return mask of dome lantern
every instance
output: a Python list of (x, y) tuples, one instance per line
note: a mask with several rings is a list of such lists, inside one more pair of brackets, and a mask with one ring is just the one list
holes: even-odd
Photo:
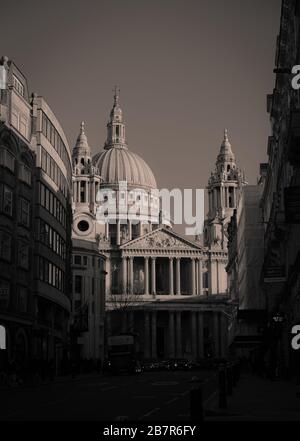
[(120, 90), (115, 85), (114, 92), (114, 102), (113, 107), (110, 113), (110, 118), (107, 124), (107, 139), (105, 143), (104, 149), (108, 150), (112, 148), (123, 148), (127, 149), (127, 146), (125, 134), (125, 123), (123, 117), (123, 113), (121, 108), (119, 104), (119, 94)]

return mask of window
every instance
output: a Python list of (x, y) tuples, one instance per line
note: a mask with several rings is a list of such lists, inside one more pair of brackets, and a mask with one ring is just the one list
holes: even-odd
[(27, 312), (27, 302), (28, 296), (27, 289), (24, 287), (20, 286), (19, 288), (18, 297), (18, 303), (17, 307), (19, 312)]
[(82, 276), (78, 275), (75, 275), (75, 282), (74, 286), (75, 290), (75, 293), (81, 294), (82, 290)]
[(27, 185), (31, 186), (31, 171), (29, 167), (28, 167), (24, 164), (20, 164), (19, 169), (19, 179), (26, 183)]
[(16, 91), (22, 96), (24, 97), (24, 86), (18, 78), (14, 75), (13, 76), (13, 86)]
[(89, 224), (86, 220), (82, 220), (80, 221), (79, 221), (77, 225), (78, 229), (82, 232), (86, 232), (89, 228)]
[(15, 164), (15, 158), (14, 156), (9, 150), (5, 149), (1, 149), (0, 152), (0, 165), (6, 167), (13, 172), (14, 172)]
[(20, 198), (20, 205), (19, 218), (19, 222), (24, 226), (29, 227), (30, 221), (30, 206), (29, 202), (25, 199), (24, 198)]
[(0, 232), (0, 258), (9, 262), (11, 261), (12, 241), (11, 235), (5, 232), (1, 231)]
[(30, 268), (29, 267), (29, 245), (23, 242), (19, 241), (18, 250), (18, 265), (23, 268), (26, 269)]
[(10, 286), (9, 282), (2, 280), (0, 282), (0, 309), (8, 308), (7, 307), (9, 302), (10, 292)]
[(86, 266), (87, 266), (87, 256), (83, 256), (83, 265)]
[(3, 210), (2, 208), (3, 213), (8, 214), (6, 215), (12, 216), (13, 212), (13, 193), (11, 189), (9, 187), (5, 186), (4, 185), (3, 192)]
[(81, 265), (81, 256), (79, 255), (75, 255), (74, 258), (74, 264), (79, 265)]

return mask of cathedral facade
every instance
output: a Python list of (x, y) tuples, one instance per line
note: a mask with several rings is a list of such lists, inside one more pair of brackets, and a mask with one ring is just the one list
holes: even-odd
[(74, 324), (79, 323), (78, 341), (81, 346), (81, 356), (92, 358), (105, 358), (107, 336), (129, 333), (136, 335), (137, 349), (141, 358), (182, 358), (197, 359), (207, 357), (226, 357), (230, 343), (234, 316), (234, 307), (227, 296), (227, 277), (225, 268), (227, 263), (227, 224), (233, 214), (239, 191), (244, 183), (242, 172), (237, 168), (226, 130), (214, 170), (208, 182), (209, 209), (204, 228), (204, 245), (197, 240), (189, 240), (175, 232), (170, 221), (162, 215), (156, 181), (153, 172), (143, 159), (129, 149), (125, 134), (125, 123), (117, 91), (115, 91), (114, 102), (107, 126), (107, 137), (103, 150), (92, 157), (83, 122), (73, 153), (73, 312)]

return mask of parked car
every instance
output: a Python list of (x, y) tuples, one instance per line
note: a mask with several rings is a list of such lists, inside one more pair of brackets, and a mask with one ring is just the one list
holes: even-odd
[(142, 364), (143, 371), (147, 372), (152, 371), (158, 371), (160, 368), (160, 363), (156, 360), (144, 360)]

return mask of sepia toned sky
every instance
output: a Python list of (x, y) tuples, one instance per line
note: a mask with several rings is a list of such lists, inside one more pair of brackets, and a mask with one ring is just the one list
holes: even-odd
[(230, 140), (240, 168), (244, 168), (249, 183), (255, 183), (258, 173), (259, 163), (266, 160), (267, 138), (269, 134), (269, 122), (266, 110), (266, 94), (272, 92), (274, 81), (275, 42), (279, 27), (281, 0), (208, 0), (86, 0), (82, 2), (77, 0), (29, 0), (23, 1), (11, 0), (1, 4), (0, 29), (0, 55), (6, 55), (16, 63), (28, 78), (30, 90), (43, 95), (60, 121), (72, 146), (76, 140), (80, 122), (84, 119), (89, 142), (95, 153), (102, 148), (106, 135), (106, 124), (112, 104), (112, 88), (117, 83), (121, 89), (120, 100), (126, 120), (127, 140), (131, 149), (143, 157), (154, 171), (159, 188), (203, 188), (214, 165), (222, 138), (224, 126), (228, 128)]

